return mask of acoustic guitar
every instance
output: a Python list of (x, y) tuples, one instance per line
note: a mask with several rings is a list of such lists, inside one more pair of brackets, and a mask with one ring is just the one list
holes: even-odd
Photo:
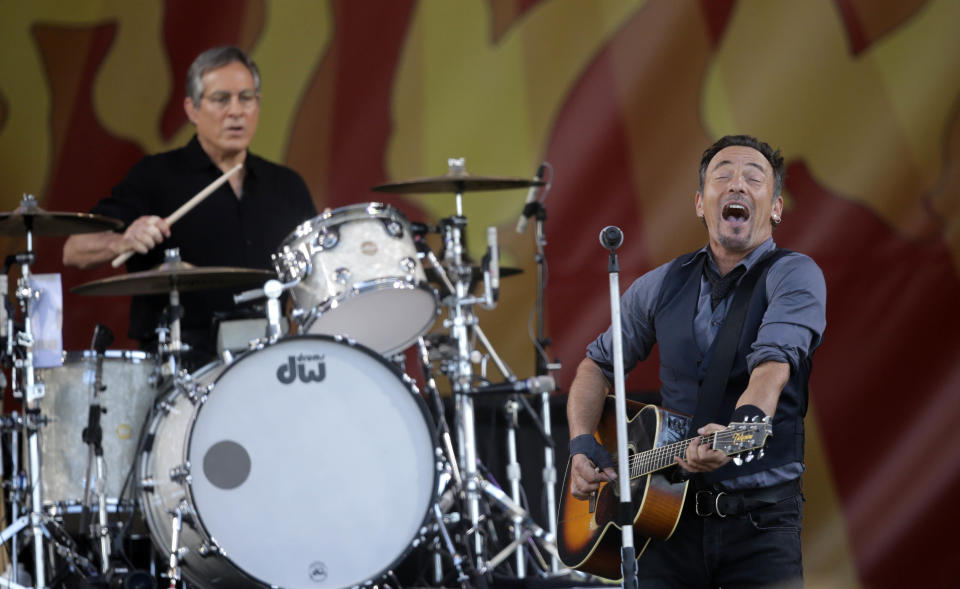
[[(638, 411), (627, 420), (628, 462), (633, 520), (634, 544), (638, 561), (652, 539), (666, 540), (671, 536), (678, 523), (687, 489), (688, 482), (670, 483), (664, 472), (675, 465), (674, 458), (684, 456), (687, 447), (693, 438), (684, 439), (689, 427), (690, 417), (655, 406), (631, 403), (630, 408)], [(622, 531), (616, 520), (620, 499), (618, 481), (603, 484), (589, 500), (577, 500), (571, 493), (570, 464), (568, 460), (559, 507), (557, 545), (560, 557), (566, 566), (611, 580), (618, 580), (622, 577), (620, 562)], [(735, 457), (735, 461), (752, 460), (772, 433), (772, 425), (767, 421), (734, 423), (722, 431), (699, 437), (701, 443)], [(608, 397), (595, 436), (617, 462), (616, 419), (613, 397)]]

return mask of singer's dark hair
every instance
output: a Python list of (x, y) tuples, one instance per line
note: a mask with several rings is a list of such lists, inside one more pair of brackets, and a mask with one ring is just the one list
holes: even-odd
[(727, 147), (734, 146), (743, 146), (752, 148), (760, 152), (770, 164), (774, 173), (774, 183), (773, 198), (776, 199), (781, 194), (785, 179), (785, 171), (784, 160), (779, 149), (772, 148), (769, 144), (749, 135), (726, 135), (718, 140), (703, 152), (699, 170), (699, 189), (702, 193), (704, 186), (707, 168), (710, 162), (718, 152)]

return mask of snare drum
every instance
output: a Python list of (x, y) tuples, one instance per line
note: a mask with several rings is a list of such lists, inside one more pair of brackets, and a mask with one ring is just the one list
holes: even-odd
[(431, 328), (438, 312), (437, 292), (428, 284), (414, 244), (410, 224), (399, 210), (381, 203), (363, 203), (344, 207), (329, 211), (298, 226), (282, 244), (272, 259), (279, 276), (283, 282), (299, 281), (291, 292), (295, 310), (293, 315), (305, 333), (344, 334), (382, 354), (388, 355), (405, 349)]
[(201, 587), (239, 588), (269, 586), (286, 588), (347, 587), (375, 582), (404, 557), (429, 515), (437, 487), (432, 421), (413, 383), (386, 360), (365, 347), (324, 336), (291, 337), (243, 355), (227, 367), (210, 365), (194, 377), (195, 383), (166, 394), (149, 429), (153, 442), (141, 457), (142, 507), (155, 544), (162, 553), (170, 552), (172, 527), (177, 510), (184, 515), (179, 545), (184, 552), (180, 563), (186, 578)]
[[(87, 427), (96, 367), (96, 357), (92, 351), (65, 352), (63, 366), (35, 370), (37, 380), (45, 384), (45, 394), (39, 401), (40, 412), (51, 421), (40, 433), (41, 478), (45, 505), (64, 512), (75, 511), (83, 502), (90, 448), (82, 439), (82, 432)], [(151, 404), (156, 394), (153, 356), (144, 352), (123, 350), (106, 350), (102, 367), (102, 383), (106, 388), (101, 392), (99, 402), (106, 412), (101, 415), (102, 443), (106, 468), (106, 495), (111, 505), (116, 505), (124, 482), (134, 465), (138, 441)], [(96, 474), (95, 464), (90, 473)]]

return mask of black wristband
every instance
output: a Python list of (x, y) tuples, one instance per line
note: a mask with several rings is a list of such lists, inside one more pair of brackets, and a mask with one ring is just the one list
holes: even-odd
[(757, 406), (750, 404), (745, 404), (736, 408), (733, 413), (730, 420), (731, 423), (745, 422), (760, 423), (767, 415)]
[(599, 444), (594, 436), (590, 434), (584, 434), (575, 437), (569, 441), (570, 456), (577, 454), (584, 454), (598, 467), (602, 469), (615, 466), (611, 456), (603, 446)]

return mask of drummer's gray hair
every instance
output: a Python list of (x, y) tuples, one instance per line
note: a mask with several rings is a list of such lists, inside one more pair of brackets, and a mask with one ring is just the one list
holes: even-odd
[(199, 108), (204, 90), (202, 77), (206, 72), (237, 62), (243, 64), (250, 72), (253, 78), (256, 92), (259, 93), (261, 88), (261, 80), (259, 71), (254, 61), (242, 50), (233, 46), (223, 46), (210, 49), (198, 55), (189, 68), (187, 73), (185, 91), (186, 96), (192, 100), (195, 106)]

